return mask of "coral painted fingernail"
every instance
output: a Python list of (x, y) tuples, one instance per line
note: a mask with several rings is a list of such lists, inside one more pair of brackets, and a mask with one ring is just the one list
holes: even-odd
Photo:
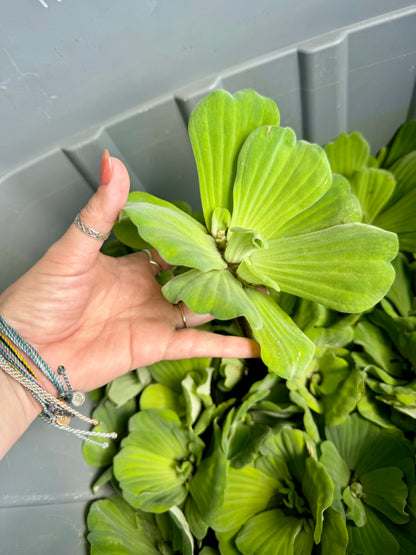
[(101, 165), (100, 176), (100, 184), (104, 186), (108, 185), (112, 177), (113, 169), (110, 156), (108, 150), (106, 149), (103, 154)]

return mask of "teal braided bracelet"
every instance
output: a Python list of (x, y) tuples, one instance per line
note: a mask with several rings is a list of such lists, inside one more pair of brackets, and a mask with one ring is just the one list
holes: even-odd
[[(78, 412), (72, 405), (77, 406), (81, 405), (85, 399), (85, 394), (80, 391), (73, 391), (63, 366), (59, 366), (56, 375), (35, 349), (13, 328), (0, 316), (0, 368), (12, 378), (23, 386), (42, 407), (41, 419), (62, 430), (72, 433), (82, 439), (104, 448), (108, 447), (108, 443), (93, 441), (90, 436), (106, 438), (116, 438), (118, 434), (81, 430), (73, 428), (68, 425), (72, 417), (77, 417), (87, 423), (97, 425), (98, 421), (87, 417)], [(33, 370), (21, 355), (19, 351), (25, 354), (57, 390), (59, 398), (52, 396), (41, 383)]]

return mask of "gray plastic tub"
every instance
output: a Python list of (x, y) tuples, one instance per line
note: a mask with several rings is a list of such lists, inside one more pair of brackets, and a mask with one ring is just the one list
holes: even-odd
[[(261, 0), (255, 2), (126, 0), (122, 2), (67, 0), (28, 0), (2, 3), (0, 22), (0, 291), (27, 269), (66, 228), (96, 187), (101, 154), (105, 147), (128, 164), (134, 189), (143, 189), (169, 200), (184, 199), (198, 209), (197, 178), (186, 129), (187, 118), (196, 102), (215, 87), (233, 91), (248, 87), (274, 99), (280, 108), (282, 124), (292, 126), (299, 137), (325, 144), (342, 131), (361, 130), (377, 151), (404, 120), (416, 117), (416, 4), (398, 0), (353, 1)], [(85, 511), (92, 497), (89, 486), (96, 471), (83, 462), (79, 440), (36, 421), (0, 464), (0, 554), (84, 554)]]

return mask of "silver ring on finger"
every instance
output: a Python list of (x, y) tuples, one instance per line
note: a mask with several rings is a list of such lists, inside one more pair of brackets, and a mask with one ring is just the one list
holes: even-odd
[(78, 227), (78, 229), (88, 236), (94, 239), (101, 240), (105, 241), (110, 236), (111, 232), (111, 231), (107, 233), (104, 234), (100, 232), (95, 230), (83, 222), (80, 218), (80, 214), (77, 214), (75, 218), (73, 223)]

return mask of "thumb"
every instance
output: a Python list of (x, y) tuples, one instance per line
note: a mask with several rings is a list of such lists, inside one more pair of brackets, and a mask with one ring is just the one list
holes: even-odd
[(130, 186), (130, 179), (126, 168), (122, 162), (116, 158), (110, 156), (107, 150), (103, 153), (100, 176), (100, 184), (96, 192), (79, 214), (78, 226), (74, 222), (65, 234), (53, 247), (65, 256), (66, 264), (76, 271), (87, 269), (93, 263), (105, 239), (95, 237), (94, 232), (105, 235), (111, 231), (120, 211), (126, 203)]

